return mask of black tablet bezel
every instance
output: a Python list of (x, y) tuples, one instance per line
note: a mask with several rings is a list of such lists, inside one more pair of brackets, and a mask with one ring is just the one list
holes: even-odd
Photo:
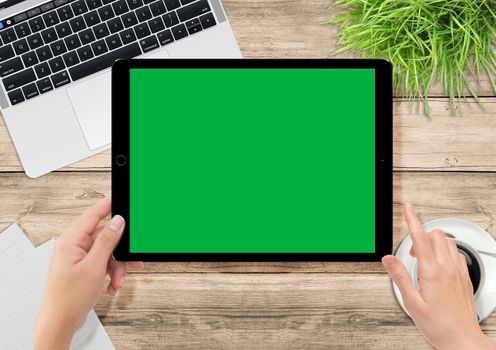
[[(392, 109), (392, 67), (388, 61), (376, 59), (222, 59), (215, 60), (173, 59), (135, 59), (115, 61), (112, 68), (112, 213), (122, 215), (127, 223), (122, 238), (114, 251), (114, 256), (117, 260), (128, 261), (252, 261), (269, 262), (292, 261), (378, 261), (385, 255), (392, 252)], [(129, 229), (130, 225), (129, 192), (130, 169), (129, 148), (129, 103), (122, 103), (129, 100), (129, 73), (132, 68), (149, 69), (188, 68), (186, 69), (204, 68), (227, 69), (231, 68), (248, 69), (279, 68), (330, 69), (341, 68), (364, 69), (375, 69), (375, 107), (376, 123), (375, 127), (376, 173), (376, 190), (375, 253), (131, 253)]]

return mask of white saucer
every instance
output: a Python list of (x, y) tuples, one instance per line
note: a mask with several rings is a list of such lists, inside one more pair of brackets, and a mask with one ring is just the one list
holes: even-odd
[[(426, 223), (423, 226), (425, 233), (437, 228), (454, 236), (456, 240), (466, 243), (479, 253), (483, 265), (481, 270), (485, 272), (483, 288), (477, 293), (476, 304), (477, 311), (480, 323), (486, 319), (493, 311), (496, 307), (496, 242), (492, 236), (481, 227), (467, 220), (450, 218), (434, 219)], [(405, 266), (413, 281), (414, 278), (413, 273), (416, 263), (416, 258), (411, 257), (409, 253), (412, 243), (410, 236), (408, 234), (403, 240), (397, 250), (396, 256)], [(408, 314), (404, 307), (401, 295), (397, 287), (393, 282), (393, 291), (401, 307)]]

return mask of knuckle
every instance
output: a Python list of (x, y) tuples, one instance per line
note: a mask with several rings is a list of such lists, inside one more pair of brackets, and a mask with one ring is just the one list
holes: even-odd
[(113, 233), (108, 230), (104, 229), (98, 236), (95, 242), (95, 244), (97, 244), (102, 248), (107, 248), (113, 245)]
[(445, 236), (444, 231), (443, 231), (440, 229), (434, 229), (429, 233), (429, 237), (430, 235), (431, 239), (434, 239), (445, 238)]
[(435, 279), (439, 278), (442, 274), (442, 270), (440, 266), (437, 262), (434, 262), (422, 270), (422, 276), (428, 279)]

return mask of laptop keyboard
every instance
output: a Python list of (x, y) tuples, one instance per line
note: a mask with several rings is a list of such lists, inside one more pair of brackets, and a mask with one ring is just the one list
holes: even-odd
[(118, 59), (130, 59), (198, 32), (217, 24), (206, 0), (54, 0), (28, 10), (14, 17), (15, 25), (0, 31), (1, 44), (0, 49), (0, 75), (12, 106), (109, 67)]

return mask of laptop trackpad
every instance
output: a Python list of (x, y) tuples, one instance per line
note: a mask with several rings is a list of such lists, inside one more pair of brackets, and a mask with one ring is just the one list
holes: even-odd
[(70, 87), (67, 90), (68, 95), (87, 142), (89, 149), (93, 150), (111, 143), (111, 73), (110, 70)]

